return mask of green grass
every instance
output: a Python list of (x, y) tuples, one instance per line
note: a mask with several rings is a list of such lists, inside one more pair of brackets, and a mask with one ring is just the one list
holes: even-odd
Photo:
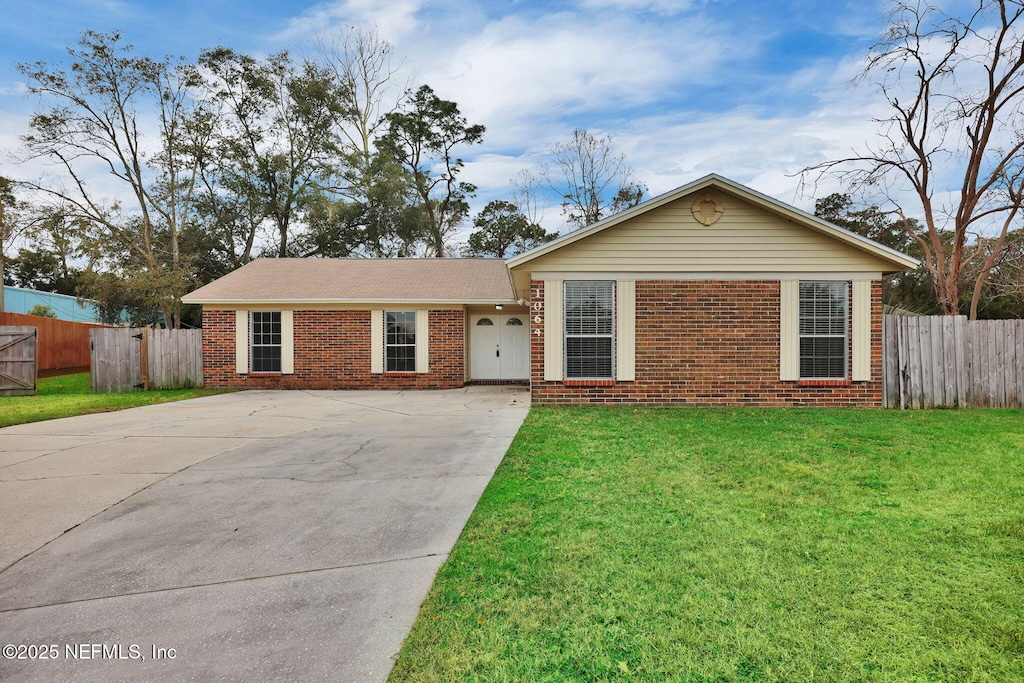
[(226, 390), (200, 389), (166, 390), (115, 394), (93, 394), (90, 389), (90, 376), (87, 372), (40, 379), (37, 385), (37, 396), (22, 396), (0, 397), (0, 427), (91, 413), (112, 411), (152, 404), (168, 402), (222, 393)]
[(391, 681), (1023, 681), (1024, 670), (1024, 411), (931, 411), (534, 408), (527, 419), (432, 588), (392, 673)]

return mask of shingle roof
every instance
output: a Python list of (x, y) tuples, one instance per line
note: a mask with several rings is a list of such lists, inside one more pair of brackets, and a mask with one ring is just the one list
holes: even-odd
[(500, 259), (397, 259), (393, 258), (369, 259), (270, 258), (256, 260), (183, 297), (186, 303), (202, 303), (248, 301), (428, 301), (467, 301), (507, 302), (515, 299), (505, 262)]

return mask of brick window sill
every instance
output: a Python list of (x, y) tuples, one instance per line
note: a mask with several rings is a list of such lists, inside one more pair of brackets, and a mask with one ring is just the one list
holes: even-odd
[(422, 374), (414, 371), (413, 372), (401, 371), (388, 371), (382, 374), (386, 376), (393, 377), (414, 377), (419, 374)]
[(800, 379), (797, 384), (802, 387), (846, 387), (852, 385), (849, 379)]
[(612, 379), (567, 379), (562, 383), (567, 387), (608, 387), (615, 386), (616, 381)]

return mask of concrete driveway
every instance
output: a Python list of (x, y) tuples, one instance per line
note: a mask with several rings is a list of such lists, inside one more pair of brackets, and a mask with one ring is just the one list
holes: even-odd
[(510, 387), (474, 387), (441, 392), (246, 392), (0, 429), (0, 643), (27, 646), (14, 654), (35, 659), (0, 659), (0, 681), (79, 681), (162, 680), (383, 681), (425, 595), (528, 410), (528, 391)]

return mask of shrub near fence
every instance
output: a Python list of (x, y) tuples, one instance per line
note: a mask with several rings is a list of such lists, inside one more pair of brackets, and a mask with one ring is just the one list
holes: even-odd
[(969, 321), (963, 316), (907, 316), (885, 315), (883, 319), (884, 374), (884, 402), (887, 407), (910, 408), (955, 407), (1024, 407), (1024, 320), (985, 320)]
[(87, 367), (90, 363), (89, 342), (89, 330), (101, 327), (101, 325), (66, 321), (8, 312), (0, 312), (0, 326), (32, 326), (38, 329), (37, 347), (38, 371), (44, 371)]

